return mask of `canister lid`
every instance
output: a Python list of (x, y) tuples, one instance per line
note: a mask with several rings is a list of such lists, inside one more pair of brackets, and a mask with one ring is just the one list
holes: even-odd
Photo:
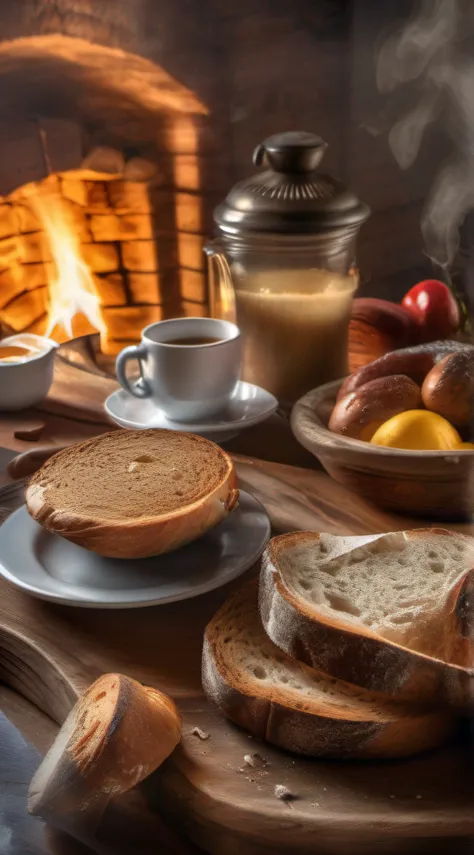
[(223, 203), (218, 206), (214, 213), (215, 222), (223, 233), (230, 235), (245, 232), (304, 235), (339, 229), (357, 229), (368, 217), (371, 211), (353, 192), (336, 179), (317, 169), (328, 145), (319, 137), (310, 133), (293, 131), (269, 137), (255, 149), (253, 156), (254, 165), (265, 169), (234, 185)]

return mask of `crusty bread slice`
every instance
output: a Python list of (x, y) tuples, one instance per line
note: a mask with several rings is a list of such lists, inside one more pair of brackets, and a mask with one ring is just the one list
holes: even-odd
[(462, 708), (469, 707), (474, 699), (473, 646), (468, 624), (469, 601), (468, 592), (472, 587), (470, 567), (474, 565), (474, 538), (441, 529), (421, 529), (362, 537), (344, 537), (306, 532), (283, 535), (272, 540), (263, 555), (260, 585), (260, 614), (267, 634), (280, 648), (299, 660), (353, 683), (398, 699), (446, 702)]
[(204, 640), (202, 678), (206, 694), (230, 720), (280, 748), (311, 756), (351, 758), (385, 758), (407, 756), (441, 744), (451, 732), (452, 722), (450, 715), (429, 710), (415, 710), (331, 677), (297, 662), (277, 648), (265, 634), (258, 613), (256, 585), (254, 581), (232, 595), (207, 627)]
[(29, 788), (28, 807), (31, 814), (46, 815), (50, 813), (77, 813), (85, 810), (93, 803), (127, 791), (153, 772), (173, 751), (181, 738), (181, 717), (173, 701), (156, 689), (144, 686), (132, 679), (120, 674), (105, 674), (97, 680), (76, 703), (35, 775)]
[(31, 479), (26, 491), (26, 504), (31, 516), (47, 529), (104, 556), (123, 558), (139, 558), (167, 552), (195, 539), (217, 524), (236, 506), (238, 499), (236, 476), (232, 459), (217, 445), (201, 437), (185, 433), (161, 430), (131, 431), (124, 430), (111, 432), (70, 447), (51, 457)]

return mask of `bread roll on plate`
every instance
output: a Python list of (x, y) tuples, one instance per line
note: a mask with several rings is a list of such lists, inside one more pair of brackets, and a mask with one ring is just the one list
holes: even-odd
[(197, 538), (222, 521), (238, 502), (237, 480), (232, 459), (220, 447), (206, 439), (191, 434), (164, 430), (130, 431), (122, 430), (105, 434), (67, 448), (50, 458), (31, 479), (26, 490), (26, 503), (30, 515), (48, 530), (103, 556), (119, 558), (141, 558), (171, 551)]

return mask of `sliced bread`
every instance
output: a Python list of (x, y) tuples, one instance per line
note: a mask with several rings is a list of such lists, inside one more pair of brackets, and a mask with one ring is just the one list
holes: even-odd
[(237, 505), (238, 495), (234, 465), (229, 455), (215, 444), (201, 437), (185, 433), (161, 430), (114, 431), (67, 448), (50, 458), (31, 479), (26, 491), (27, 508), (32, 517), (47, 529), (104, 556), (123, 558), (139, 558), (167, 552), (195, 539), (221, 521)]
[(472, 670), (474, 649), (469, 624), (469, 591), (473, 589), (470, 569), (474, 564), (474, 538), (441, 529), (422, 529), (363, 537), (349, 537), (303, 532), (275, 537), (263, 555), (260, 586), (260, 613), (266, 632), (279, 647), (295, 658), (357, 685), (401, 699), (446, 702), (462, 708), (471, 706), (474, 686)]
[(202, 669), (203, 686), (208, 697), (217, 705), (224, 715), (256, 736), (287, 750), (311, 756), (351, 758), (386, 758), (407, 756), (438, 745), (451, 733), (452, 719), (444, 713), (411, 709), (331, 677), (297, 662), (277, 648), (265, 634), (258, 613), (256, 585), (254, 581), (232, 595), (209, 624), (205, 633)]

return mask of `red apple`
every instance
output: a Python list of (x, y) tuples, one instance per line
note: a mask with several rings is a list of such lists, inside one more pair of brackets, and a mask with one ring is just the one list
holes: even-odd
[(405, 296), (402, 301), (402, 305), (413, 317), (417, 321), (420, 333), (420, 340), (427, 342), (450, 338), (458, 332), (461, 324), (461, 318), (458, 305), (451, 291), (443, 282), (436, 280), (425, 280), (414, 286)]

